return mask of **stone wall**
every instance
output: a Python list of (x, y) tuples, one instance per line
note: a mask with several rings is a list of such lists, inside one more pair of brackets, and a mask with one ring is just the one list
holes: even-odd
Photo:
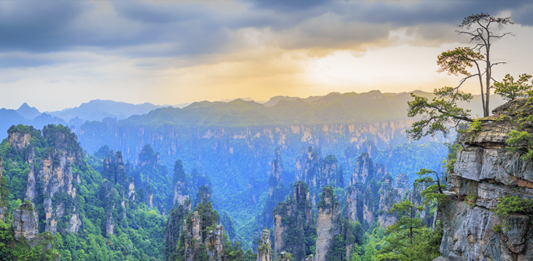
[[(508, 138), (508, 133), (517, 127), (514, 123), (518, 122), (520, 114), (529, 115), (533, 113), (531, 104), (527, 104), (525, 100), (514, 100), (493, 110), (494, 115), (487, 118), (490, 122), (483, 122), (481, 130), (467, 132), (460, 137), (460, 142), (464, 147), (457, 155), (457, 160), (454, 166), (454, 171), (447, 178), (449, 191), (444, 192), (448, 195), (447, 201), (439, 207), (438, 216), (444, 226), (444, 234), (440, 248), (442, 256), (439, 260), (533, 260), (533, 231), (532, 227), (533, 213), (512, 213), (506, 221), (508, 225), (504, 225), (501, 230), (494, 230), (503, 223), (493, 212), (502, 196), (517, 196), (523, 199), (533, 199), (533, 163), (529, 161), (522, 161), (520, 152), (511, 152), (505, 149), (505, 142)], [(524, 130), (533, 133), (530, 125), (524, 125)]]

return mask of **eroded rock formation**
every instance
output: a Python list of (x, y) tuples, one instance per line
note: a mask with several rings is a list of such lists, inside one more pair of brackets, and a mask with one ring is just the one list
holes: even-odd
[[(533, 260), (533, 230), (531, 221), (533, 213), (511, 213), (505, 221), (500, 219), (493, 212), (500, 200), (505, 196), (517, 196), (521, 199), (533, 199), (533, 162), (520, 159), (522, 152), (512, 152), (505, 149), (505, 142), (508, 138), (508, 133), (517, 127), (514, 123), (518, 122), (518, 118), (533, 114), (533, 110), (526, 100), (514, 100), (493, 110), (494, 115), (487, 118), (488, 121), (483, 122), (480, 130), (472, 130), (462, 135), (458, 141), (465, 147), (457, 153), (457, 160), (454, 166), (454, 170), (447, 178), (449, 191), (444, 192), (448, 196), (448, 200), (440, 206), (438, 215), (444, 226), (444, 234), (441, 245), (442, 260)], [(522, 128), (529, 133), (533, 133), (532, 125), (526, 124)], [(506, 224), (495, 230), (502, 222)]]
[[(37, 193), (42, 193), (44, 196), (43, 204), (45, 213), (45, 230), (55, 234), (57, 231), (58, 222), (65, 223), (64, 229), (69, 232), (76, 233), (82, 224), (79, 215), (80, 210), (77, 206), (77, 192), (74, 183), (80, 183), (79, 176), (73, 172), (73, 166), (80, 166), (82, 162), (81, 148), (76, 140), (76, 136), (65, 127), (61, 126), (46, 126), (43, 130), (42, 136), (47, 142), (48, 146), (39, 160), (33, 148), (29, 147), (32, 135), (35, 130), (31, 127), (26, 130), (19, 130), (9, 131), (9, 142), (11, 146), (19, 150), (24, 150), (24, 158), (29, 164), (29, 169), (26, 193), (26, 199), (31, 201), (35, 200)], [(37, 191), (36, 184), (42, 181), (40, 191)], [(67, 209), (65, 205), (72, 205)]]
[(272, 253), (270, 237), (270, 232), (268, 229), (264, 229), (261, 233), (260, 242), (257, 248), (257, 261), (272, 261)]
[[(292, 197), (287, 201), (279, 203), (273, 212), (274, 216), (274, 231), (275, 235), (274, 250), (274, 255), (277, 256), (283, 251), (287, 249), (292, 249), (291, 253), (296, 260), (301, 260), (305, 258), (311, 246), (306, 244), (305, 238), (312, 236), (310, 233), (316, 233), (316, 228), (314, 228), (314, 221), (312, 215), (312, 205), (309, 192), (309, 188), (305, 182), (300, 181), (295, 184), (293, 188), (294, 192)], [(292, 238), (288, 238), (288, 235), (296, 235), (297, 241)]]
[(333, 187), (325, 187), (321, 196), (321, 200), (318, 205), (317, 233), (316, 248), (316, 261), (325, 261), (333, 239), (333, 237), (342, 233), (342, 216), (340, 212), (340, 204), (335, 197)]
[(20, 240), (23, 238), (27, 239), (29, 242), (36, 238), (38, 233), (38, 218), (37, 213), (34, 209), (34, 203), (25, 202), (17, 208), (13, 210), (13, 220), (12, 225), (13, 227), (15, 240)]

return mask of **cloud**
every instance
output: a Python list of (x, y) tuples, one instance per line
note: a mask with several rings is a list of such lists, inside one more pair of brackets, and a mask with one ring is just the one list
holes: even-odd
[(349, 50), (361, 54), (370, 49), (406, 43), (417, 46), (435, 46), (452, 42), (467, 42), (465, 38), (455, 34), (456, 25), (467, 15), (481, 11), (496, 14), (503, 11), (510, 11), (517, 22), (528, 25), (533, 23), (528, 10), (533, 10), (533, 4), (523, 1), (416, 1), (254, 1), (200, 2), (158, 1), (122, 1), (100, 2), (79, 1), (53, 2), (41, 0), (33, 2), (0, 1), (0, 49), (1, 56), (0, 67), (24, 67), (69, 62), (65, 59), (43, 58), (42, 54), (59, 53), (92, 53), (100, 55), (122, 56), (133, 59), (166, 58), (173, 57), (183, 66), (214, 62), (222, 55), (241, 53), (242, 49), (280, 48), (286, 50), (306, 50), (310, 56), (325, 56), (337, 50)]

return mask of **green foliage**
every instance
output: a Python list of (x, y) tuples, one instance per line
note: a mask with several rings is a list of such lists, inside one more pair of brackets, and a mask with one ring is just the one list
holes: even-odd
[(509, 137), (506, 141), (507, 146), (505, 148), (511, 151), (517, 151), (521, 150), (521, 147), (524, 146), (527, 151), (527, 152), (522, 155), (521, 158), (524, 161), (529, 161), (533, 159), (533, 140), (531, 136), (531, 134), (526, 131), (512, 130), (508, 135)]
[[(11, 222), (9, 213), (15, 208), (31, 209), (29, 202), (21, 202), (25, 197), (28, 174), (33, 167), (35, 174), (43, 169), (42, 161), (46, 158), (52, 160), (52, 168), (60, 167), (60, 157), (68, 156), (59, 153), (64, 150), (74, 158), (74, 164), (67, 163), (64, 167), (70, 169), (74, 178), (72, 184), (77, 193), (75, 199), (60, 190), (51, 198), (54, 210), (61, 203), (66, 211), (63, 217), (58, 220), (56, 246), (63, 260), (160, 260), (163, 256), (164, 217), (154, 210), (147, 209), (143, 202), (136, 200), (129, 202), (128, 195), (129, 176), (135, 173), (130, 163), (123, 164), (120, 151), (114, 158), (112, 152), (105, 146), (94, 156), (77, 157), (82, 155), (76, 136), (66, 127), (59, 125), (47, 125), (42, 133), (30, 127), (24, 128), (30, 131), (31, 137), (29, 146), (24, 149), (24, 153), (34, 153), (32, 165), (28, 163), (25, 156), (10, 146), (6, 139), (0, 145), (0, 155), (4, 160), (4, 174), (0, 182), (0, 197), (5, 208), (6, 221)], [(39, 231), (44, 231), (46, 218), (43, 203), (49, 196), (44, 193), (44, 184), (42, 179), (38, 177), (35, 186), (34, 210), (39, 216)], [(45, 260), (53, 250), (43, 251), (40, 245), (33, 249), (23, 248), (18, 242), (12, 253), (20, 256), (20, 260)], [(66, 231), (72, 214), (77, 214), (83, 225), (75, 235)], [(8, 241), (4, 245), (10, 246), (14, 239), (9, 239), (10, 222), (0, 231)], [(106, 233), (106, 225), (110, 216), (109, 222), (115, 227), (112, 235)], [(107, 156), (109, 165), (104, 172), (103, 161)], [(156, 164), (149, 167), (161, 170), (161, 166)], [(0, 241), (0, 251), (6, 250), (1, 247)], [(49, 237), (49, 243), (54, 239)], [(77, 177), (81, 183), (76, 182)], [(167, 175), (163, 171), (158, 172)]]
[(498, 94), (507, 100), (514, 100), (518, 98), (525, 98), (529, 97), (531, 92), (533, 88), (533, 85), (527, 84), (527, 83), (532, 77), (531, 75), (523, 74), (519, 76), (517, 81), (515, 82), (513, 77), (509, 74), (506, 74), (505, 78), (500, 82), (494, 82), (495, 93)]
[(9, 261), (13, 260), (13, 254), (10, 245), (14, 239), (13, 238), (13, 234), (14, 234), (13, 230), (10, 225), (5, 223), (1, 220), (0, 221), (0, 260), (3, 261)]
[(451, 174), (454, 170), (454, 166), (457, 160), (457, 152), (462, 149), (462, 145), (458, 143), (445, 143), (445, 144), (448, 149), (448, 154), (447, 158), (443, 162), (446, 175), (447, 174)]
[(17, 124), (19, 125), (13, 125), (8, 129), (8, 133), (10, 134), (16, 132), (26, 133), (30, 133), (34, 130), (33, 127), (21, 124)]
[(533, 214), (533, 199), (520, 198), (519, 196), (506, 196), (500, 198), (496, 207), (493, 211), (500, 220), (501, 224), (505, 229), (508, 225), (510, 214)]
[[(316, 244), (317, 232), (315, 222), (311, 215), (312, 204), (310, 200), (302, 196), (308, 193), (309, 189), (306, 183), (302, 181), (294, 183), (293, 190), (300, 192), (300, 197), (296, 198), (291, 197), (284, 202), (280, 202), (273, 212), (281, 217), (282, 225), (287, 228), (283, 236), (283, 240), (284, 250), (291, 254), (296, 260), (300, 260), (311, 254), (314, 254), (314, 248)], [(330, 191), (331, 195), (334, 191)]]
[(483, 55), (467, 47), (459, 47), (453, 50), (449, 50), (442, 53), (438, 57), (437, 63), (439, 66), (439, 72), (447, 72), (450, 74), (456, 75), (461, 74), (466, 76), (470, 76), (471, 74), (467, 69), (473, 66), (477, 61), (485, 58)]
[(478, 119), (473, 119), (473, 121), (469, 123), (469, 128), (466, 130), (469, 131), (478, 132), (482, 130), (482, 122)]
[(326, 258), (327, 261), (342, 261), (346, 260), (346, 248), (345, 243), (343, 237), (344, 236), (340, 234), (336, 234), (333, 238), (330, 244)]
[(422, 119), (414, 123), (411, 128), (407, 132), (413, 139), (418, 140), (425, 136), (440, 133), (447, 135), (450, 131), (450, 127), (456, 127), (462, 122), (473, 122), (470, 118), (470, 110), (460, 108), (457, 104), (458, 101), (468, 102), (473, 98), (473, 94), (465, 93), (463, 92), (451, 87), (445, 87), (434, 90), (435, 97), (430, 102), (427, 97), (418, 96), (412, 93), (411, 96), (415, 99), (407, 103), (409, 107), (408, 112), (408, 117), (422, 117)]
[[(325, 208), (334, 208), (338, 206), (339, 206), (339, 202), (336, 197), (334, 187), (330, 185), (322, 188), (322, 192), (320, 196), (320, 200), (317, 206), (318, 209)], [(329, 202), (327, 202), (328, 200), (329, 198)]]
[(396, 260), (400, 261), (409, 260), (432, 260), (440, 255), (438, 248), (440, 239), (443, 234), (436, 233), (431, 229), (424, 226), (421, 219), (416, 217), (415, 212), (422, 210), (422, 207), (415, 207), (411, 201), (405, 200), (398, 204), (394, 204), (389, 212), (397, 212), (399, 218), (398, 222), (388, 227), (386, 231), (386, 236), (380, 250), (376, 254), (377, 260)]
[(501, 224), (497, 224), (493, 226), (493, 228), (494, 232), (498, 234), (502, 232), (502, 226)]
[(230, 239), (235, 239), (236, 235), (237, 235), (236, 232), (233, 220), (231, 218), (227, 212), (224, 212), (222, 216), (220, 221), (224, 228)]
[(32, 240), (41, 240), (35, 247), (31, 247), (24, 238), (18, 241), (14, 240), (14, 231), (10, 222), (6, 223), (0, 220), (0, 260), (5, 261), (11, 260), (32, 261), (54, 261), (59, 254), (54, 244), (56, 237), (52, 236), (50, 232), (47, 232), (37, 235), (37, 239)]
[(414, 185), (415, 187), (423, 183), (427, 184), (427, 187), (421, 193), (421, 195), (424, 199), (424, 204), (428, 205), (432, 203), (441, 203), (445, 201), (447, 197), (442, 191), (446, 189), (446, 185), (439, 183), (441, 182), (438, 173), (432, 170), (428, 169), (421, 169), (417, 174), (420, 178), (415, 180)]
[(470, 208), (473, 208), (475, 205), (475, 203), (477, 199), (477, 197), (473, 192), (469, 191), (468, 192), (466, 198), (467, 203)]

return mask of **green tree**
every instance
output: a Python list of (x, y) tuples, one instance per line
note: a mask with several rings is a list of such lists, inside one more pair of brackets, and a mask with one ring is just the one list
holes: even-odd
[[(423, 260), (432, 260), (440, 255), (438, 251), (438, 243), (442, 234), (433, 232), (433, 230), (422, 225), (422, 220), (416, 216), (416, 211), (421, 211), (424, 207), (416, 207), (410, 200), (406, 200), (398, 204), (394, 204), (389, 213), (397, 212), (399, 217), (398, 222), (388, 227), (386, 231), (385, 243), (381, 245), (381, 249), (376, 254), (377, 260), (396, 260), (400, 261)], [(439, 239), (434, 241), (434, 237)]]
[(443, 194), (443, 190), (445, 190), (446, 186), (440, 183), (440, 178), (437, 172), (429, 169), (421, 169), (417, 174), (421, 177), (415, 181), (414, 185), (415, 187), (419, 184), (424, 183), (428, 184), (427, 188), (421, 192), (421, 195), (424, 199), (426, 204), (433, 202), (435, 203), (440, 202), (446, 198), (446, 195)]
[[(461, 74), (467, 76), (462, 79), (458, 88), (468, 79), (477, 76), (479, 81), (481, 94), (484, 117), (489, 116), (490, 93), (492, 77), (492, 70), (493, 66), (505, 63), (501, 62), (492, 63), (491, 58), (491, 48), (494, 40), (502, 38), (507, 35), (512, 35), (512, 33), (495, 34), (492, 27), (502, 28), (508, 24), (514, 24), (509, 17), (504, 18), (494, 17), (488, 14), (480, 13), (466, 17), (460, 25), (466, 31), (457, 31), (457, 33), (470, 36), (470, 42), (477, 44), (472, 48), (459, 47), (451, 51), (443, 52), (438, 58), (439, 72), (447, 71), (450, 74)], [(467, 69), (475, 65), (476, 74), (471, 74)]]
[(515, 82), (513, 77), (509, 74), (507, 74), (504, 79), (500, 82), (494, 82), (495, 93), (498, 94), (507, 100), (514, 100), (518, 98), (524, 98), (528, 97), (533, 88), (533, 86), (526, 83), (531, 79), (532, 75), (523, 74), (519, 76), (517, 81)]
[(428, 98), (411, 94), (414, 99), (413, 101), (408, 102), (409, 109), (408, 113), (408, 117), (413, 117), (422, 116), (422, 119), (414, 123), (413, 124), (411, 129), (407, 131), (410, 135), (410, 136), (416, 140), (428, 135), (435, 135), (436, 133), (441, 132), (445, 135), (449, 133), (450, 125), (454, 128), (458, 127), (463, 122), (474, 122), (470, 117), (470, 110), (460, 108), (457, 104), (458, 101), (464, 101), (468, 102), (473, 98), (473, 94), (465, 93), (463, 92), (451, 87), (444, 87), (439, 89), (434, 90), (435, 97), (430, 102)]
[[(483, 117), (489, 117), (490, 101), (490, 91), (492, 87), (492, 67), (504, 62), (491, 62), (491, 48), (494, 41), (512, 33), (495, 34), (492, 30), (494, 26), (501, 28), (506, 25), (513, 24), (511, 17), (501, 18), (493, 17), (488, 14), (482, 13), (466, 17), (460, 25), (466, 31), (456, 31), (460, 34), (465, 34), (471, 37), (470, 41), (477, 44), (473, 47), (459, 47), (453, 50), (448, 50), (440, 54), (437, 61), (439, 67), (438, 71), (450, 74), (465, 76), (457, 87), (445, 87), (434, 90), (435, 96), (431, 102), (427, 98), (411, 94), (415, 100), (408, 103), (409, 107), (408, 116), (413, 117), (421, 116), (422, 120), (415, 122), (408, 132), (412, 138), (417, 139), (440, 132), (446, 135), (450, 128), (457, 128), (461, 122), (472, 122), (469, 111), (457, 106), (457, 102), (461, 101), (468, 102), (473, 98), (472, 94), (461, 92), (459, 89), (464, 82), (470, 78), (477, 77), (479, 81), (483, 113)], [(468, 69), (475, 67), (474, 75)]]
[(11, 227), (7, 224), (0, 220), (0, 260), (3, 261), (8, 261), (13, 260), (11, 250), (8, 245), (13, 241), (13, 236)]
[(373, 241), (369, 241), (365, 247), (363, 259), (363, 261), (374, 261), (376, 260), (375, 253), (375, 245)]

